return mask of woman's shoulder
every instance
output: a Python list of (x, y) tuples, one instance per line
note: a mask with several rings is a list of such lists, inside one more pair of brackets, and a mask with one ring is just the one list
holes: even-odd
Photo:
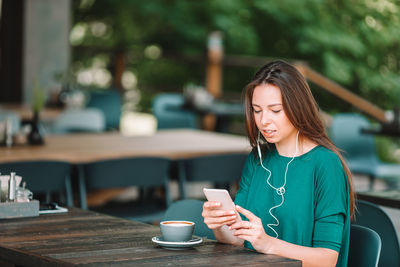
[(254, 168), (254, 166), (256, 163), (256, 150), (253, 148), (248, 155), (246, 160), (245, 165), (244, 167), (247, 168)]
[(342, 183), (344, 181), (343, 177), (346, 177), (345, 172), (341, 161), (338, 155), (333, 151), (323, 146), (318, 146), (313, 153), (312, 162), (314, 162), (314, 165), (317, 177), (321, 180), (327, 179), (332, 183), (335, 179), (338, 183)]
[(301, 159), (304, 161), (302, 162), (308, 162), (308, 163), (313, 165), (317, 170), (324, 171), (329, 171), (333, 169), (338, 169), (336, 168), (342, 169), (342, 164), (338, 155), (333, 151), (321, 145), (318, 145), (311, 150), (307, 153), (303, 155)]
[(333, 151), (321, 145), (316, 145), (316, 146), (306, 153), (305, 156), (308, 156), (312, 157), (316, 159), (322, 159), (326, 160), (327, 159), (337, 161), (335, 160), (339, 160), (339, 158), (337, 154)]

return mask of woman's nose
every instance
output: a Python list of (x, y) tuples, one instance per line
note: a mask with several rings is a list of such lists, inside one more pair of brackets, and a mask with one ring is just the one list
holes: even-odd
[(268, 125), (270, 123), (270, 119), (267, 113), (268, 112), (262, 112), (261, 116), (260, 121), (262, 125)]

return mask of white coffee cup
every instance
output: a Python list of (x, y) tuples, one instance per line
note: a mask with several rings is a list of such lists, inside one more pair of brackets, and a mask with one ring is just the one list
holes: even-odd
[(160, 222), (160, 228), (163, 240), (165, 241), (174, 242), (183, 242), (188, 241), (192, 239), (193, 231), (194, 233), (195, 224), (194, 222), (186, 221), (182, 221), (177, 220), (173, 221), (164, 221)]

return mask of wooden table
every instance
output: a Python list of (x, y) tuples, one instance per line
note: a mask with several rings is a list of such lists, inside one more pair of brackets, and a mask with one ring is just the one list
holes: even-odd
[(73, 208), (67, 213), (42, 215), (38, 217), (0, 220), (0, 264), (3, 266), (10, 263), (22, 266), (73, 266), (77, 265), (94, 266), (173, 266), (181, 265), (188, 266), (235, 266), (239, 265), (254, 266), (301, 266), (301, 261), (289, 259), (273, 255), (260, 254), (247, 249), (218, 243), (210, 240), (206, 240), (196, 247), (183, 250), (170, 250), (159, 247), (151, 241), (151, 237), (160, 235), (159, 227)]
[[(69, 162), (72, 164), (80, 164), (100, 160), (104, 160), (117, 158), (141, 156), (159, 156), (169, 158), (173, 160), (187, 158), (197, 156), (230, 153), (248, 153), (251, 149), (248, 141), (246, 137), (199, 130), (181, 129), (179, 130), (161, 130), (150, 136), (133, 136), (129, 137), (116, 133), (102, 133), (96, 134), (92, 133), (45, 136), (45, 145), (39, 146), (31, 146), (27, 145), (10, 147), (12, 148), (0, 147), (0, 163), (4, 162), (42, 160), (57, 160)], [(121, 193), (121, 189), (101, 191), (90, 195), (89, 203), (103, 203)], [(83, 191), (80, 195), (82, 207), (86, 208), (83, 198)]]
[(400, 190), (386, 190), (384, 191), (375, 191), (361, 192), (357, 192), (357, 198), (363, 200), (367, 201), (380, 205), (388, 207), (400, 209)]
[(159, 156), (174, 159), (186, 158), (195, 156), (228, 153), (250, 152), (250, 146), (247, 137), (197, 130), (180, 129), (182, 130), (161, 130), (150, 136), (139, 136), (125, 137), (118, 133), (84, 134), (74, 134), (45, 137), (45, 145), (41, 146), (17, 146), (9, 148), (4, 147), (0, 147), (0, 162), (8, 162), (26, 160), (57, 160), (66, 161), (72, 163), (84, 163), (99, 160), (137, 156)]

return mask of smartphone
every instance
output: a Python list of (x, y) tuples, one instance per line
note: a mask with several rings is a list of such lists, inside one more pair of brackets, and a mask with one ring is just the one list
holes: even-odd
[(236, 212), (235, 205), (228, 191), (224, 189), (213, 189), (203, 188), (203, 191), (208, 201), (213, 201), (220, 202), (221, 204), (221, 209), (224, 210), (235, 210), (235, 211), (237, 215), (237, 220), (241, 221), (241, 219), (240, 215)]
[(39, 210), (39, 214), (59, 213), (69, 212), (68, 211), (68, 209), (60, 206), (57, 203), (53, 202), (51, 203), (40, 203)]

